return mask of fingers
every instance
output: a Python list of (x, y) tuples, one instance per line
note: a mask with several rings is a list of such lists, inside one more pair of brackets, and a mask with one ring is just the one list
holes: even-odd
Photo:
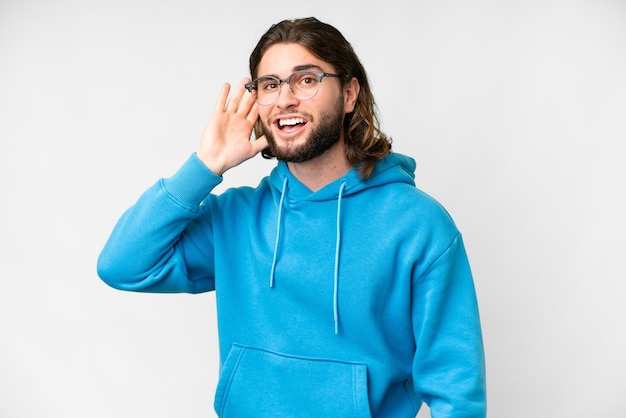
[(267, 148), (268, 144), (268, 143), (265, 136), (263, 135), (255, 140), (255, 141), (251, 143), (251, 145), (253, 149), (253, 154), (255, 155)]
[(228, 97), (230, 90), (230, 84), (226, 83), (221, 87), (217, 102), (215, 106), (215, 111), (219, 111), (222, 112), (225, 110), (228, 99)]
[(240, 103), (245, 91), (244, 82), (245, 81), (241, 81), (233, 93), (232, 97), (230, 99), (226, 108), (227, 111), (231, 111), (236, 113), (239, 108)]
[(228, 98), (231, 91), (231, 85), (228, 83), (224, 83), (221, 88), (215, 108), (216, 111), (222, 111), (220, 112), (229, 111), (235, 113), (241, 114), (245, 117), (251, 109), (254, 102), (251, 94), (246, 94), (247, 90), (245, 86), (250, 80), (247, 78), (243, 78), (234, 91), (232, 97)]
[(232, 97), (228, 101), (224, 110), (239, 114), (245, 118), (254, 102), (251, 98), (251, 94), (246, 94), (247, 92), (245, 85), (250, 79), (244, 78), (238, 85), (233, 93)]
[(250, 97), (246, 97), (245, 100), (251, 100), (251, 105), (245, 117), (250, 123), (255, 124), (259, 116), (259, 113), (258, 104), (254, 102), (254, 99), (252, 99), (251, 95), (247, 95)]
[[(230, 84), (226, 83), (222, 85), (214, 110), (205, 128), (198, 155), (204, 155), (213, 167), (214, 171), (222, 173), (226, 170), (257, 154), (267, 147), (267, 142), (264, 135), (255, 141), (250, 141), (250, 135), (259, 117), (259, 108), (253, 97), (244, 86), (250, 79), (244, 78), (235, 88), (231, 88)], [(215, 161), (221, 162), (218, 165)]]

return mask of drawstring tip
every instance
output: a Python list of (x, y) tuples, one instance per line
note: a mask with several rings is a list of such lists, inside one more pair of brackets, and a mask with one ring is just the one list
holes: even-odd
[(334, 326), (334, 331), (335, 335), (338, 335), (338, 323), (339, 322), (335, 321)]

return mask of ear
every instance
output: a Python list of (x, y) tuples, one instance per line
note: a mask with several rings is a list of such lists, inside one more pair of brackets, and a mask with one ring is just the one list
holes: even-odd
[(354, 111), (359, 94), (360, 90), (360, 85), (356, 77), (352, 77), (352, 79), (343, 87), (344, 99), (344, 113), (346, 114), (350, 113)]

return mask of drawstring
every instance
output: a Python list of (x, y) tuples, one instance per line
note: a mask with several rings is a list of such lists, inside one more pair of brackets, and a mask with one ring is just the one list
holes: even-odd
[[(336, 241), (334, 265), (333, 298), (333, 311), (334, 329), (335, 335), (339, 333), (338, 291), (339, 279), (339, 263), (341, 243), (341, 206), (343, 194), (347, 183), (344, 179), (340, 185), (337, 202), (336, 227)], [(274, 284), (275, 273), (281, 229), (283, 207), (287, 184), (287, 177), (284, 177), (280, 200), (278, 209), (276, 241), (275, 240), (274, 252), (271, 269), (269, 286), (273, 288)]]
[(283, 180), (283, 184), (279, 204), (278, 210), (277, 229), (276, 238), (270, 276), (270, 281), (269, 286), (272, 287), (274, 286), (274, 280), (276, 263), (277, 259), (278, 249), (280, 238), (281, 223), (282, 215), (283, 205), (287, 183), (287, 177), (285, 176)]
[(341, 207), (342, 195), (347, 183), (344, 179), (341, 183), (338, 195), (336, 222), (336, 245), (335, 254), (334, 275), (333, 298), (334, 329), (336, 335), (338, 334), (339, 326), (338, 299), (339, 262), (341, 238)]

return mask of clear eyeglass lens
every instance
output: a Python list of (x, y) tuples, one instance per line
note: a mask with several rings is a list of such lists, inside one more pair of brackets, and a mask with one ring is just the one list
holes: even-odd
[[(317, 75), (311, 72), (297, 72), (293, 74), (289, 80), (289, 86), (291, 93), (299, 100), (308, 100), (315, 96), (319, 88), (319, 81)], [(281, 82), (279, 79), (268, 76), (259, 78), (255, 83), (255, 88), (253, 91), (254, 97), (258, 104), (263, 105), (269, 105), (275, 102), (278, 98), (280, 94)]]

